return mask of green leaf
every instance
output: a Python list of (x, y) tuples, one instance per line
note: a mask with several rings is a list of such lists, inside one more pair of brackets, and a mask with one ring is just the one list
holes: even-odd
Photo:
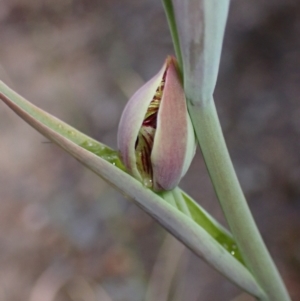
[(211, 101), (217, 78), (218, 72), (224, 33), (229, 7), (230, 0), (203, 0), (199, 1), (191, 0), (167, 0), (167, 2), (172, 2), (172, 8), (173, 16), (168, 18), (176, 21), (172, 21), (176, 24), (169, 27), (173, 33), (175, 26), (177, 35), (176, 46), (179, 41), (182, 58), (184, 79), (184, 85), (187, 99), (195, 105), (205, 105)]
[(231, 233), (219, 223), (203, 208), (199, 204), (183, 191), (181, 192), (185, 200), (191, 214), (192, 219), (199, 225), (202, 227), (217, 241), (233, 256), (242, 263), (244, 264), (243, 258), (233, 237)]
[[(107, 161), (121, 169), (125, 171), (125, 168), (119, 157), (118, 152), (84, 134), (62, 121), (32, 104), (25, 99), (0, 81), (0, 90), (3, 94), (3, 96), (11, 100), (21, 109), (33, 118), (76, 144), (91, 152)], [(6, 102), (8, 105), (10, 104)]]
[[(139, 182), (129, 175), (106, 160), (101, 157), (105, 153), (100, 150), (100, 157), (89, 151), (81, 146), (89, 137), (82, 134), (43, 111), (32, 105), (4, 84), (0, 82), (0, 98), (13, 110), (22, 118), (42, 134), (58, 145), (88, 168), (94, 172), (129, 198), (150, 215), (165, 228), (197, 255), (205, 260), (213, 267), (232, 281), (249, 293), (259, 297), (264, 295), (261, 289), (249, 271), (237, 260), (218, 243), (207, 231), (192, 220), (151, 190), (146, 188)], [(98, 146), (104, 147), (103, 151), (108, 148), (99, 142)], [(74, 131), (74, 134), (68, 131)]]

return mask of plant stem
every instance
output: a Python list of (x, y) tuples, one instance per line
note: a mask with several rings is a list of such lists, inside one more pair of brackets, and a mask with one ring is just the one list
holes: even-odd
[(171, 205), (176, 208), (178, 208), (174, 197), (172, 191), (164, 191), (159, 194), (158, 192), (158, 195), (161, 195), (162, 198), (166, 200), (165, 201)]
[(244, 258), (246, 264), (265, 292), (267, 296), (265, 301), (286, 301), (290, 300), (288, 293), (264, 243), (252, 216), (238, 180), (231, 160), (228, 152), (219, 121), (214, 102), (212, 99), (206, 106), (194, 105), (188, 100), (189, 111), (204, 158), (209, 173), (215, 190), (231, 230)]
[(167, 17), (168, 23), (170, 30), (172, 38), (174, 48), (175, 52), (178, 62), (181, 76), (183, 75), (182, 70), (182, 65), (183, 67), (182, 61), (182, 57), (180, 47), (179, 39), (177, 29), (174, 12), (172, 0), (162, 0), (165, 11)]
[(179, 188), (177, 187), (172, 191), (174, 199), (180, 211), (181, 211), (186, 215), (191, 218), (192, 218), (192, 216), (188, 206)]

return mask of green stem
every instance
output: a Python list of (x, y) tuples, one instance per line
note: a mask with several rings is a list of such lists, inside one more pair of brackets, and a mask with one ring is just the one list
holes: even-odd
[(191, 218), (192, 218), (192, 216), (188, 206), (185, 199), (184, 198), (179, 188), (180, 187), (177, 187), (172, 191), (174, 199), (180, 211), (181, 211), (186, 215)]
[(205, 106), (197, 105), (199, 106), (192, 105), (192, 101), (188, 101), (189, 110), (199, 143), (215, 190), (231, 230), (244, 258), (246, 264), (266, 293), (267, 298), (260, 300), (271, 301), (289, 301), (290, 298), (275, 265), (274, 264), (264, 243), (249, 209), (238, 180), (231, 160), (228, 152), (213, 99)]
[(157, 194), (159, 195), (168, 203), (174, 207), (177, 208), (177, 205), (173, 195), (172, 191), (164, 191), (160, 193)]
[(162, 0), (163, 4), (166, 14), (172, 38), (174, 48), (175, 52), (178, 62), (180, 70), (181, 75), (183, 74), (182, 71), (183, 62), (182, 64), (182, 58), (179, 40), (177, 29), (174, 12), (172, 0)]

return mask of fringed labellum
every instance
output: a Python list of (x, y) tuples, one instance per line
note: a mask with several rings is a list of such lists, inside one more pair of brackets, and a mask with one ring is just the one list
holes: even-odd
[(177, 61), (172, 57), (168, 57), (161, 70), (150, 80), (141, 87), (131, 98), (128, 102), (123, 112), (120, 122), (118, 132), (118, 145), (124, 165), (132, 175), (146, 186), (156, 191), (169, 190), (175, 188), (188, 169), (195, 152), (195, 139), (193, 127), (187, 111), (185, 96), (181, 80), (178, 73)]

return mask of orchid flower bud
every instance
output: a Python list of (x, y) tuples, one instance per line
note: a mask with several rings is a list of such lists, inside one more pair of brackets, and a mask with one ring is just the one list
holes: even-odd
[(156, 191), (166, 190), (170, 190), (176, 187), (186, 172), (190, 164), (195, 153), (195, 137), (193, 127), (187, 109), (185, 96), (181, 80), (178, 73), (178, 68), (176, 60), (172, 57), (168, 57), (161, 70), (150, 80), (141, 87), (131, 98), (128, 102), (124, 110), (119, 124), (118, 135), (118, 145), (123, 162), (130, 174), (142, 182), (146, 186)]

